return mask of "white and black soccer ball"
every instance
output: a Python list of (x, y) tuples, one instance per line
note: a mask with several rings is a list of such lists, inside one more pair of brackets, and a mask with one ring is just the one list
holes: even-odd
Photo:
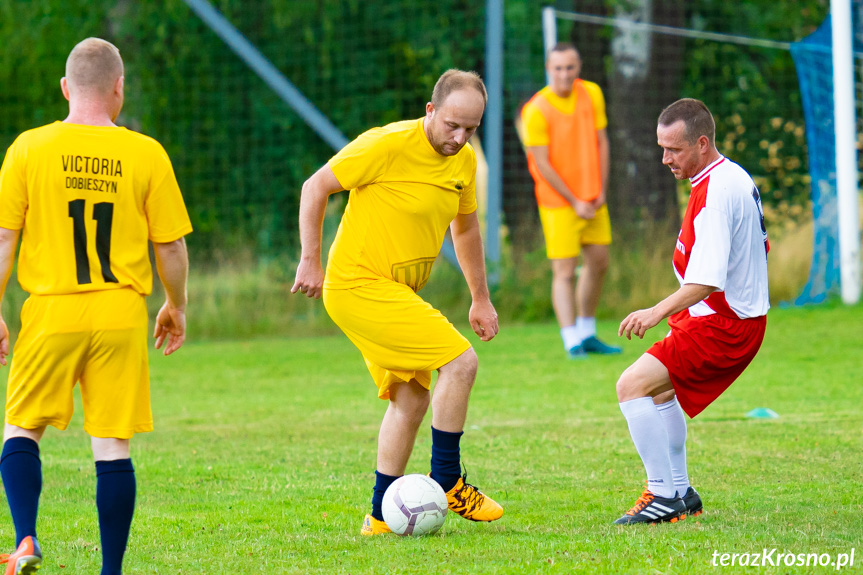
[(432, 534), (438, 531), (443, 524), (448, 510), (446, 494), (438, 483), (426, 475), (412, 474), (403, 476), (393, 482), (385, 492), (382, 504), (382, 512), (385, 522), (393, 532), (399, 535), (409, 535), (418, 536)]

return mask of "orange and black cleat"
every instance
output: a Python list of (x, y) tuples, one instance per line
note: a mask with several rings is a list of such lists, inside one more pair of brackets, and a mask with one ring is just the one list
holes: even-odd
[(30, 575), (35, 573), (41, 568), (42, 562), (42, 553), (39, 545), (35, 537), (28, 536), (23, 539), (14, 553), (0, 555), (0, 564), (7, 563), (5, 575)]
[(657, 496), (646, 488), (642, 494), (631, 509), (613, 523), (625, 525), (640, 523), (652, 524), (666, 522), (674, 523), (685, 519), (687, 510), (683, 499), (676, 495), (672, 498), (665, 498)]
[(687, 516), (691, 517), (700, 516), (703, 512), (703, 507), (701, 499), (698, 493), (690, 486), (682, 498), (686, 508)]

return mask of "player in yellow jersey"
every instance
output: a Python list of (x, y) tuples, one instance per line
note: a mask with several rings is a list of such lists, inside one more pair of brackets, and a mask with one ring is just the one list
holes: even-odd
[[(361, 533), (366, 536), (389, 532), (381, 513), (381, 502), (386, 488), (405, 471), (419, 427), (430, 403), (433, 409), (431, 475), (446, 491), (450, 509), (469, 520), (490, 522), (502, 516), (504, 509), (461, 476), (459, 445), (465, 422), (469, 396), (476, 375), (477, 357), (470, 344), (441, 313), (416, 295), (426, 283), (448, 227), (473, 300), (469, 315), (470, 325), (483, 342), (491, 340), (498, 332), (498, 320), (488, 292), (475, 195), (476, 156), (467, 141), (480, 124), (487, 98), (484, 85), (476, 73), (450, 69), (438, 79), (424, 117), (366, 131), (342, 150), (303, 184), (300, 212), (301, 258), (292, 292), (323, 299), (329, 315), (359, 349), (378, 388), (378, 398), (390, 401), (379, 432), (376, 476), (371, 513), (365, 517)], [(350, 189), (349, 201), (330, 252), (325, 276), (321, 263), (322, 222), (329, 195)], [(439, 374), (434, 393), (430, 398), (431, 376), (436, 369)]]
[[(22, 238), (18, 268), (18, 282), (30, 295), (21, 312), (22, 328), (14, 348), (6, 398), (4, 440), (0, 469), (15, 528), (17, 551), (1, 560), (7, 563), (6, 574), (32, 573), (41, 566), (41, 552), (35, 534), (42, 473), (38, 445), (47, 425), (65, 430), (73, 412), (73, 386), (80, 383), (85, 429), (91, 437), (97, 477), (96, 501), (99, 519), (104, 575), (120, 574), (134, 508), (136, 486), (129, 445), (133, 434), (152, 430), (147, 349), (147, 315), (145, 299), (153, 287), (148, 242), (153, 244), (157, 267), (168, 298), (156, 319), (156, 344), (167, 356), (181, 347), (185, 337), (186, 282), (188, 263), (184, 237), (192, 229), (169, 158), (157, 141), (115, 125), (124, 97), (124, 64), (117, 48), (104, 40), (90, 37), (73, 47), (60, 88), (70, 105), (67, 119), (22, 133), (9, 148), (0, 171), (0, 300), (10, 276), (19, 234)], [(10, 347), (7, 326), (0, 316), (0, 364), (5, 366)]]

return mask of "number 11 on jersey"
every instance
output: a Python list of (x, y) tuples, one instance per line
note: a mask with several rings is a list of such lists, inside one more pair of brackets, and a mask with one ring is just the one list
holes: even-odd
[[(82, 199), (69, 201), (69, 216), (73, 221), (73, 234), (77, 277), (78, 285), (92, 283), (90, 272), (90, 264), (87, 252), (87, 234), (85, 216), (86, 201)], [(93, 205), (93, 218), (96, 222), (96, 232), (95, 243), (96, 251), (100, 261), (103, 280), (110, 283), (118, 282), (110, 267), (110, 247), (114, 204), (107, 202), (100, 202)]]

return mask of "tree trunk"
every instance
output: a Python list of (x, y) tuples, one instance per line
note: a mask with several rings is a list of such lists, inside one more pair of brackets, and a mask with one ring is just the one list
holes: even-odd
[[(612, 161), (609, 194), (609, 204), (612, 215), (617, 222), (666, 222), (676, 228), (680, 220), (676, 191), (676, 182), (667, 168), (661, 164), (661, 152), (656, 142), (656, 120), (662, 109), (679, 97), (683, 62), (683, 42), (681, 38), (616, 26), (611, 43), (612, 69), (609, 75), (608, 111)], [(625, 20), (682, 27), (684, 20), (684, 0), (665, 0), (661, 4), (654, 0), (634, 0), (616, 8), (614, 16)]]

